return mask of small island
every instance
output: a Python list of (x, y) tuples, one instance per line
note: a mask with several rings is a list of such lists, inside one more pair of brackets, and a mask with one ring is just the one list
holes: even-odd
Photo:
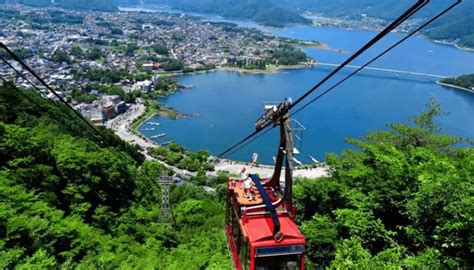
[(469, 74), (460, 76), (455, 78), (446, 78), (439, 81), (438, 84), (448, 87), (454, 88), (474, 93), (474, 72), (473, 74)]

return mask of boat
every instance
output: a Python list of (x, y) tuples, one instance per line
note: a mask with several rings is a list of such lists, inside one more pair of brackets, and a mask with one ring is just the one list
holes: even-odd
[(171, 140), (166, 142), (161, 143), (162, 146), (165, 146), (170, 144), (174, 142), (174, 141)]
[(166, 133), (159, 133), (161, 134), (154, 135), (149, 138), (155, 139), (157, 138), (161, 138), (167, 135), (166, 134)]
[(320, 164), (320, 162), (312, 156), (310, 155), (308, 155), (309, 157), (313, 162), (313, 163), (318, 164)]
[(158, 122), (148, 122), (145, 124), (158, 126), (161, 124)]
[(141, 131), (153, 131), (156, 129), (154, 128), (145, 128), (141, 129)]
[(302, 166), (304, 165), (301, 161), (297, 160), (294, 156), (293, 158), (293, 161), (299, 165)]

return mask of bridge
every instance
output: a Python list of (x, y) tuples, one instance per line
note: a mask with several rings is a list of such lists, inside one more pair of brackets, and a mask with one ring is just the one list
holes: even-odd
[[(432, 78), (439, 79), (447, 78), (448, 76), (433, 74), (426, 73), (416, 72), (401, 70), (390, 69), (371, 67), (365, 67), (364, 70), (370, 70), (383, 72), (399, 74), (403, 74), (419, 76)], [(318, 62), (317, 61), (316, 66), (337, 67), (339, 66), (339, 64)], [(351, 65), (346, 65), (346, 68), (358, 69), (362, 67), (361, 66)]]

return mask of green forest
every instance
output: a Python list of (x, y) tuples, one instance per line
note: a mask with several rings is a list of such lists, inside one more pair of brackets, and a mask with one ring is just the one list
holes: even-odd
[(83, 10), (87, 10), (102, 11), (111, 12), (118, 11), (117, 7), (112, 1), (106, 0), (57, 0), (53, 1), (49, 0), (0, 0), (0, 4), (3, 3), (20, 3), (25, 5), (41, 7), (49, 6), (53, 6), (70, 9)]
[[(226, 175), (221, 173), (219, 178), (208, 179), (202, 174), (185, 184), (172, 187), (170, 198), (177, 224), (176, 231), (170, 225), (160, 223), (161, 188), (155, 182), (160, 175), (171, 172), (158, 163), (145, 160), (135, 147), (130, 146), (105, 129), (100, 130), (110, 143), (105, 145), (86, 130), (63, 106), (46, 100), (29, 90), (22, 90), (5, 83), (0, 90), (0, 269), (39, 269), (71, 268), (86, 269), (231, 269), (231, 264), (223, 234)], [(444, 134), (433, 122), (443, 112), (433, 100), (426, 110), (408, 124), (389, 124), (386, 130), (370, 133), (361, 140), (347, 139), (359, 149), (344, 151), (342, 155), (329, 154), (326, 161), (333, 169), (332, 177), (316, 179), (298, 179), (295, 184), (294, 193), (300, 227), (307, 240), (306, 269), (444, 269), (473, 268), (474, 150), (471, 143)], [(206, 193), (201, 185), (213, 187), (216, 192)], [(173, 146), (168, 151), (184, 151)]]
[(461, 87), (468, 89), (470, 89), (474, 88), (474, 74), (466, 74), (468, 75), (464, 75), (454, 78), (446, 78), (441, 80), (441, 83), (443, 83)]

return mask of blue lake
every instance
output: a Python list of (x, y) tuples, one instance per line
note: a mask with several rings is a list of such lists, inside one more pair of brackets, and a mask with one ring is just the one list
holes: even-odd
[[(474, 139), (474, 94), (439, 86), (430, 79), (407, 75), (399, 75), (374, 71), (365, 71), (355, 76), (332, 92), (295, 116), (307, 129), (300, 147), (302, 154), (296, 158), (304, 162), (310, 162), (308, 154), (322, 160), (327, 152), (339, 153), (350, 146), (344, 140), (348, 137), (362, 138), (367, 132), (386, 128), (386, 123), (407, 122), (409, 117), (415, 116), (424, 108), (430, 97), (434, 97), (450, 115), (436, 119), (445, 131), (453, 135)], [(274, 74), (262, 74), (244, 75), (234, 72), (217, 72), (179, 76), (179, 83), (183, 85), (195, 85), (192, 90), (179, 92), (160, 101), (185, 113), (198, 113), (199, 116), (185, 119), (173, 120), (157, 117), (150, 121), (159, 121), (162, 125), (154, 131), (143, 131), (147, 137), (163, 132), (168, 136), (157, 140), (162, 141), (173, 140), (191, 150), (209, 149), (211, 153), (217, 154), (253, 131), (253, 123), (262, 114), (263, 108), (262, 103), (268, 101), (280, 101), (287, 97), (297, 98), (330, 72), (331, 68), (318, 68), (290, 70)], [(376, 67), (412, 71), (451, 76), (469, 73), (474, 73), (474, 53), (459, 50), (451, 46), (438, 44), (422, 38), (413, 38), (371, 66)], [(342, 49), (352, 53), (377, 33), (372, 31), (338, 29), (334, 28), (291, 27), (280, 29), (265, 29), (276, 35), (301, 39), (322, 41), (333, 48)], [(259, 160), (264, 163), (272, 163), (272, 156), (276, 155), (278, 136), (276, 128), (229, 158), (250, 161), (253, 152), (259, 153)], [(306, 52), (319, 62), (340, 63), (350, 55), (333, 51), (306, 48)], [(395, 32), (354, 64), (360, 64), (397, 40), (404, 36)], [(338, 75), (316, 92), (321, 92), (352, 71), (348, 69)], [(149, 127), (145, 123), (141, 128)]]

